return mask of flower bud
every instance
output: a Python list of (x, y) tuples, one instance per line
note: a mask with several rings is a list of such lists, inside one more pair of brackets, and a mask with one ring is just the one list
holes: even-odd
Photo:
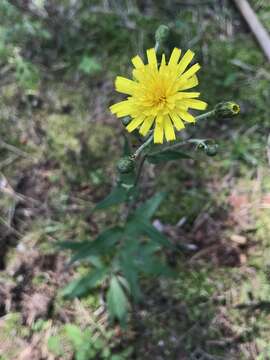
[(233, 102), (223, 102), (225, 103), (220, 103), (215, 106), (215, 115), (218, 116), (225, 118), (232, 117), (238, 115), (240, 112), (240, 107), (237, 103)]
[(155, 34), (155, 39), (157, 43), (162, 44), (167, 40), (169, 33), (169, 27), (165, 25), (160, 25), (156, 31)]
[(216, 156), (218, 152), (218, 146), (217, 144), (213, 144), (211, 145), (207, 145), (204, 150), (207, 156)]
[(122, 174), (130, 173), (134, 168), (134, 160), (133, 158), (129, 156), (125, 156), (118, 161), (117, 166), (117, 170)]

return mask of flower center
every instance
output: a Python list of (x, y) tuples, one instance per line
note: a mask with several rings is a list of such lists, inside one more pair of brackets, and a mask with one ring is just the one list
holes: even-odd
[(154, 95), (152, 99), (152, 105), (157, 107), (162, 108), (166, 105), (167, 100), (166, 96), (163, 91), (157, 91)]

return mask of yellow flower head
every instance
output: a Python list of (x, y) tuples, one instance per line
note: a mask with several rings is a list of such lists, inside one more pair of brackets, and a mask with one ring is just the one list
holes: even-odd
[(139, 127), (139, 131), (144, 137), (154, 126), (154, 143), (163, 143), (164, 135), (167, 141), (175, 140), (175, 130), (182, 130), (185, 126), (183, 122), (195, 123), (195, 118), (187, 111), (190, 109), (205, 110), (208, 105), (204, 102), (197, 99), (201, 93), (195, 92), (183, 92), (198, 85), (198, 80), (196, 74), (201, 66), (197, 63), (186, 70), (195, 55), (189, 49), (180, 60), (181, 50), (176, 47), (172, 53), (167, 64), (163, 53), (160, 65), (158, 65), (155, 49), (151, 49), (147, 50), (147, 54), (148, 64), (144, 64), (141, 58), (137, 55), (132, 60), (134, 67), (133, 74), (134, 80), (130, 80), (126, 78), (118, 76), (115, 82), (116, 91), (130, 95), (127, 99), (115, 104), (110, 107), (111, 112), (118, 117), (129, 116), (132, 118), (126, 129), (130, 132)]

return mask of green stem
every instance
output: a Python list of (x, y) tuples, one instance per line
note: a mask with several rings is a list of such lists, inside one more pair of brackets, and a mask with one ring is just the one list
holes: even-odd
[(145, 148), (151, 144), (154, 136), (153, 133), (149, 136), (149, 137), (135, 152), (132, 156), (134, 159), (137, 159), (140, 154), (142, 153)]
[(144, 163), (145, 163), (146, 157), (145, 155), (143, 156), (142, 157), (139, 164), (136, 176), (135, 182), (135, 186), (137, 186), (138, 183), (140, 178)]
[(215, 116), (215, 110), (212, 110), (196, 117), (195, 119), (197, 120), (195, 121), (200, 120), (204, 120)]
[(198, 145), (200, 144), (204, 145), (206, 139), (189, 139), (184, 141), (178, 142), (176, 144), (168, 146), (159, 151), (154, 152), (149, 154), (150, 156), (158, 154), (163, 153), (169, 150), (173, 150), (190, 143), (194, 143)]

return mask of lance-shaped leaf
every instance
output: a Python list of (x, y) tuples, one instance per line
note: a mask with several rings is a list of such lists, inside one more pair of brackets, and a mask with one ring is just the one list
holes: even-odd
[(192, 158), (190, 155), (184, 152), (176, 150), (169, 150), (168, 148), (168, 150), (155, 153), (151, 154), (147, 156), (147, 160), (151, 163), (156, 164), (163, 162), (167, 162), (167, 161), (183, 159)]
[(141, 221), (138, 223), (138, 227), (140, 227), (143, 233), (147, 235), (153, 241), (159, 244), (160, 245), (171, 248), (173, 248), (173, 246), (169, 241), (166, 236), (165, 236), (156, 229), (150, 222), (144, 221), (145, 222)]
[(129, 303), (126, 295), (121, 284), (116, 276), (113, 276), (111, 279), (109, 288), (107, 294), (107, 301), (108, 309), (110, 313), (112, 320), (116, 319), (120, 321), (120, 323), (125, 324), (126, 319), (129, 306)]
[(166, 195), (166, 193), (164, 192), (160, 192), (156, 194), (153, 197), (146, 201), (143, 205), (136, 209), (135, 214), (135, 216), (140, 218), (144, 220), (145, 219), (151, 219), (157, 210), (161, 203), (164, 199)]
[(117, 186), (112, 189), (111, 193), (100, 202), (96, 205), (95, 210), (100, 210), (105, 209), (109, 207), (123, 203), (127, 200), (128, 194), (128, 189), (118, 184)]
[(78, 250), (72, 257), (69, 264), (76, 262), (74, 261), (82, 260), (94, 255), (103, 255), (108, 253), (114, 249), (114, 245), (120, 240), (123, 233), (123, 229), (119, 227), (115, 227), (107, 230), (98, 235), (98, 236), (94, 241), (84, 242), (82, 246)]
[(139, 285), (139, 277), (140, 269), (137, 268), (136, 261), (136, 257), (138, 252), (141, 245), (136, 237), (126, 237), (124, 245), (121, 249), (119, 255), (119, 267), (126, 279), (129, 285), (130, 291), (132, 296), (135, 300), (139, 300), (142, 296), (141, 291)]
[(125, 230), (126, 236), (133, 237), (145, 236), (146, 235), (153, 241), (162, 246), (164, 246), (170, 248), (174, 248), (174, 247), (169, 241), (166, 236), (165, 236), (157, 230), (156, 229), (147, 219), (144, 220), (138, 217), (135, 217), (130, 219), (126, 226)]
[(105, 268), (101, 268), (90, 271), (88, 274), (78, 279), (73, 281), (66, 286), (62, 292), (62, 295), (69, 298), (80, 297), (87, 294), (90, 290), (96, 287), (101, 283), (104, 281), (108, 274), (108, 269), (104, 267)]

